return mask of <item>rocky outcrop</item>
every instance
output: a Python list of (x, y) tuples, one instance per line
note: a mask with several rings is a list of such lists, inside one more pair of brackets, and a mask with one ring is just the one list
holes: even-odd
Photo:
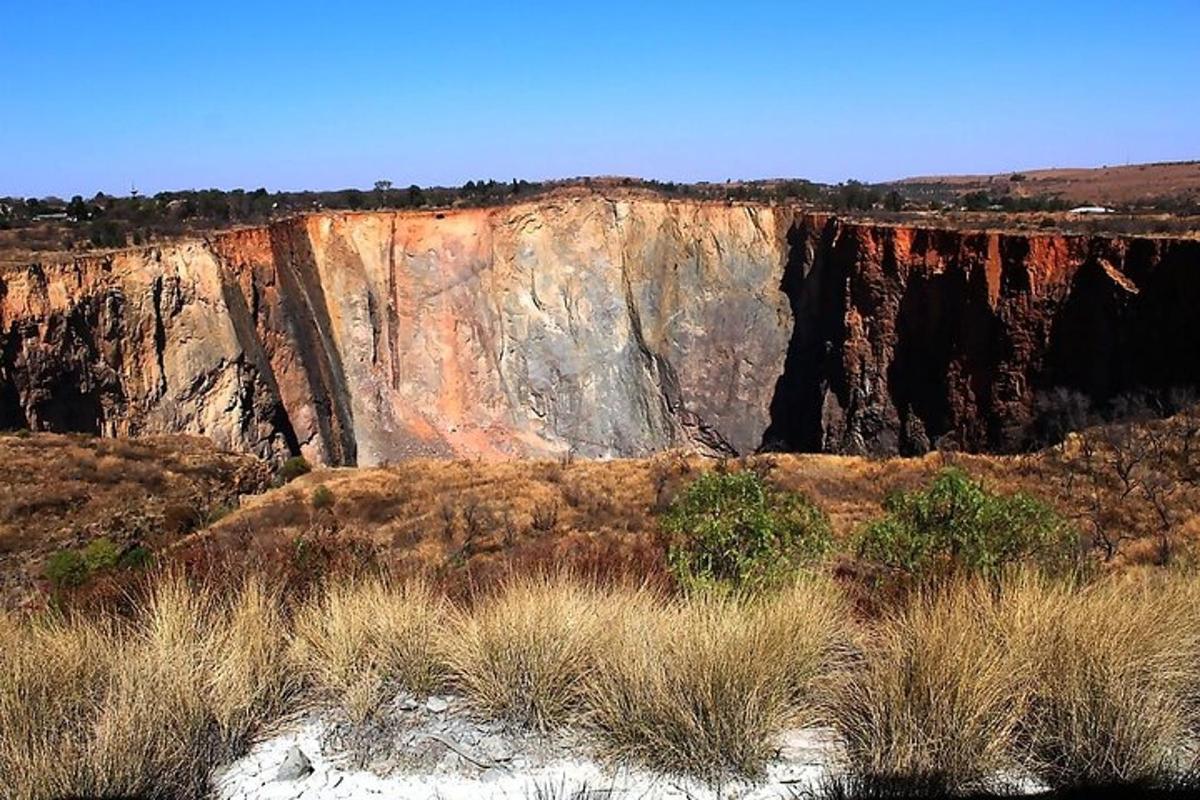
[(1101, 399), (1135, 386), (1196, 385), (1198, 330), (1189, 323), (1199, 290), (1200, 242), (1189, 240), (1061, 237), (951, 231), (854, 223), (780, 207), (691, 202), (579, 192), (501, 208), (436, 212), (321, 213), (168, 245), (38, 265), (0, 275), (0, 425), (125, 435), (171, 431), (208, 435), (224, 446), (274, 457), (299, 452), (320, 463), (373, 464), (414, 455), (512, 456), (529, 455), (633, 456), (673, 447), (742, 454), (762, 447), (846, 451), (917, 451), (943, 440), (974, 450), (1001, 447), (1028, 422), (1039, 389), (1067, 384)]
[(1124, 393), (1194, 389), (1200, 381), (1200, 328), (1193, 322), (1200, 303), (1200, 240), (1015, 234), (846, 223), (824, 216), (801, 216), (789, 232), (789, 258), (782, 283), (791, 300), (796, 323), (767, 438), (790, 450), (919, 454), (938, 444), (979, 451), (1012, 449), (1025, 441), (1038, 395), (1060, 387), (1076, 391), (1101, 405)]

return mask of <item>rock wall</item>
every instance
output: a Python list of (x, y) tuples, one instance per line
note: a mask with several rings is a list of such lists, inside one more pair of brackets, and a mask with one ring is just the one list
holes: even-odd
[(0, 275), (0, 427), (87, 431), (109, 435), (184, 432), (210, 436), (223, 446), (276, 458), (299, 452), (318, 462), (374, 464), (414, 455), (503, 457), (528, 455), (637, 456), (676, 446), (732, 455), (767, 447), (834, 451), (915, 452), (943, 440), (974, 450), (1001, 447), (1026, 425), (1038, 390), (1065, 384), (1102, 399), (1131, 387), (1197, 384), (1200, 242), (1192, 240), (1095, 238), (977, 233), (854, 223), (779, 207), (689, 202), (580, 192), (495, 209), (436, 212), (320, 213), (156, 247), (38, 265)]
[(783, 281), (797, 321), (766, 438), (787, 450), (917, 454), (939, 444), (977, 451), (1013, 449), (1025, 442), (1039, 395), (1061, 387), (1080, 392), (1100, 406), (1125, 393), (1195, 388), (1200, 381), (1200, 240), (980, 232), (847, 223), (823, 215), (801, 216), (789, 230), (789, 257)]

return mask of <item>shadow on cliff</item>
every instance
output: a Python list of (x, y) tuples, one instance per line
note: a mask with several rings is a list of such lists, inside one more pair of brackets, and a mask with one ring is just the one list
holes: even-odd
[(1067, 299), (1053, 319), (1044, 367), (1034, 378), (1034, 389), (1042, 393), (1062, 386), (1086, 397), (1096, 409), (1103, 410), (1119, 398), (1159, 396), (1183, 389), (1193, 392), (1200, 384), (1200, 326), (1196, 322), (1196, 309), (1200, 307), (1200, 242), (1165, 243), (1149, 239), (1132, 240), (1124, 253), (1099, 245), (1074, 276)]
[[(52, 312), (41, 331), (35, 326), (25, 331), (15, 324), (3, 336), (3, 368), (0, 372), (0, 429), (32, 428), (37, 430), (101, 434), (106, 417), (106, 410), (123, 408), (126, 398), (117, 376), (122, 356), (124, 303), (118, 294), (101, 297), (90, 297), (65, 312)], [(35, 280), (42, 275), (40, 267), (32, 267)]]
[[(953, 445), (975, 450), (996, 447), (991, 424), (997, 414), (994, 399), (996, 382), (1010, 346), (1008, 333), (989, 300), (988, 280), (982, 258), (976, 261), (972, 255), (987, 253), (987, 237), (980, 236), (962, 249), (970, 255), (968, 263), (958, 264), (959, 254), (949, 254), (944, 268), (933, 271), (909, 269), (904, 280), (895, 321), (895, 354), (887, 369), (887, 386), (892, 410), (899, 422), (895, 446), (900, 455), (916, 456), (940, 445)], [(917, 230), (912, 247), (919, 253), (934, 246), (929, 231)], [(885, 252), (884, 274), (899, 275), (892, 247)]]
[[(825, 433), (822, 409), (826, 392), (845, 393), (844, 381), (839, 380), (845, 335), (843, 305), (846, 276), (843, 259), (827, 258), (836, 238), (838, 224), (832, 219), (818, 231), (814, 229), (812, 218), (805, 216), (791, 226), (787, 232), (788, 254), (780, 286), (789, 301), (794, 323), (782, 373), (778, 378), (770, 406), (770, 419), (759, 450), (813, 452), (823, 450)], [(816, 239), (817, 246), (809, 246)]]
[(271, 243), (286, 324), (307, 382), (317, 419), (318, 431), (326, 451), (326, 460), (332, 465), (356, 465), (357, 452), (351, 401), (341, 358), (333, 338), (331, 320), (313, 249), (304, 228), (290, 225), (285, 228), (272, 230)]
[[(282, 437), (288, 453), (294, 456), (300, 454), (300, 446), (294, 427), (283, 402), (276, 375), (257, 332), (254, 316), (234, 277), (223, 262), (221, 268), (222, 293), (237, 337), (243, 352), (249, 358), (253, 382), (260, 382), (265, 385), (268, 401), (264, 416), (271, 429)], [(260, 402), (253, 402), (255, 412), (259, 413)], [(259, 397), (258, 392), (252, 392), (252, 397)]]

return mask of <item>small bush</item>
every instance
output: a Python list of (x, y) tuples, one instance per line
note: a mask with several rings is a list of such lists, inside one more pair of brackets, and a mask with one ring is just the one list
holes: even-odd
[(53, 554), (49, 560), (45, 569), (45, 575), (56, 588), (68, 588), (81, 585), (86, 579), (88, 575), (87, 565), (82, 556), (74, 550), (64, 550)]
[(331, 489), (324, 485), (320, 485), (312, 492), (311, 499), (312, 507), (316, 510), (331, 509), (335, 503), (335, 497)]
[(207, 527), (212, 525), (231, 514), (234, 510), (230, 504), (220, 503), (209, 508), (205, 513), (203, 519), (203, 525)]
[(559, 511), (557, 503), (552, 502), (537, 505), (532, 512), (531, 523), (533, 528), (538, 531), (545, 533), (553, 531), (558, 526), (558, 521)]
[(132, 569), (144, 567), (151, 561), (151, 555), (148, 549), (141, 545), (124, 550), (106, 536), (92, 540), (83, 549), (58, 551), (50, 559), (43, 573), (55, 588), (73, 588), (84, 584), (93, 573), (114, 568)]
[(1070, 524), (1047, 505), (1024, 493), (1005, 495), (994, 493), (959, 469), (948, 468), (940, 472), (927, 489), (891, 494), (884, 503), (885, 516), (867, 525), (858, 537), (857, 550), (860, 557), (909, 575), (923, 577), (959, 571), (995, 578), (1009, 565), (1029, 560), (1052, 571), (1064, 571), (1077, 564), (1080, 537)]
[(136, 545), (122, 554), (118, 562), (118, 566), (124, 569), (140, 569), (149, 566), (153, 560), (153, 556), (149, 549), (142, 545)]
[(279, 475), (283, 482), (287, 483), (301, 476), (309, 473), (312, 469), (311, 465), (306, 458), (299, 456), (294, 456), (284, 461), (279, 469)]
[(100, 537), (88, 543), (81, 551), (81, 556), (88, 572), (94, 572), (115, 567), (119, 563), (122, 552), (120, 547), (106, 537)]
[(669, 551), (670, 567), (681, 586), (691, 589), (723, 585), (729, 587), (761, 586), (777, 582), (803, 564), (824, 554), (830, 546), (832, 535), (827, 515), (803, 496), (773, 488), (759, 475), (749, 471), (735, 472), (714, 471), (702, 475), (689, 485), (672, 505), (663, 519), (664, 528), (675, 540)]

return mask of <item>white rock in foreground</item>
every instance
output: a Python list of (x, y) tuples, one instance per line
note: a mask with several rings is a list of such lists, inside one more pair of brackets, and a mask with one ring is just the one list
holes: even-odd
[[(478, 739), (478, 746), (442, 734), (445, 723), (428, 722), (401, 736), (402, 741), (422, 738), (445, 743), (446, 757), (435, 766), (391, 770), (387, 776), (352, 767), (350, 757), (328, 746), (333, 725), (328, 720), (315, 716), (255, 745), (245, 757), (218, 770), (214, 776), (215, 796), (221, 800), (354, 800), (393, 798), (409, 800), (524, 800), (544, 794), (567, 798), (584, 789), (613, 800), (655, 797), (695, 800), (718, 797), (762, 800), (794, 797), (821, 784), (838, 755), (830, 732), (819, 729), (792, 730), (780, 740), (780, 756), (770, 765), (765, 781), (757, 786), (725, 787), (719, 792), (697, 783), (670, 778), (639, 769), (612, 769), (583, 754), (530, 743), (518, 736), (507, 737), (485, 732)], [(277, 780), (279, 770), (299, 750), (311, 763), (312, 773), (294, 780)], [(459, 722), (454, 730), (461, 733), (467, 723)]]

